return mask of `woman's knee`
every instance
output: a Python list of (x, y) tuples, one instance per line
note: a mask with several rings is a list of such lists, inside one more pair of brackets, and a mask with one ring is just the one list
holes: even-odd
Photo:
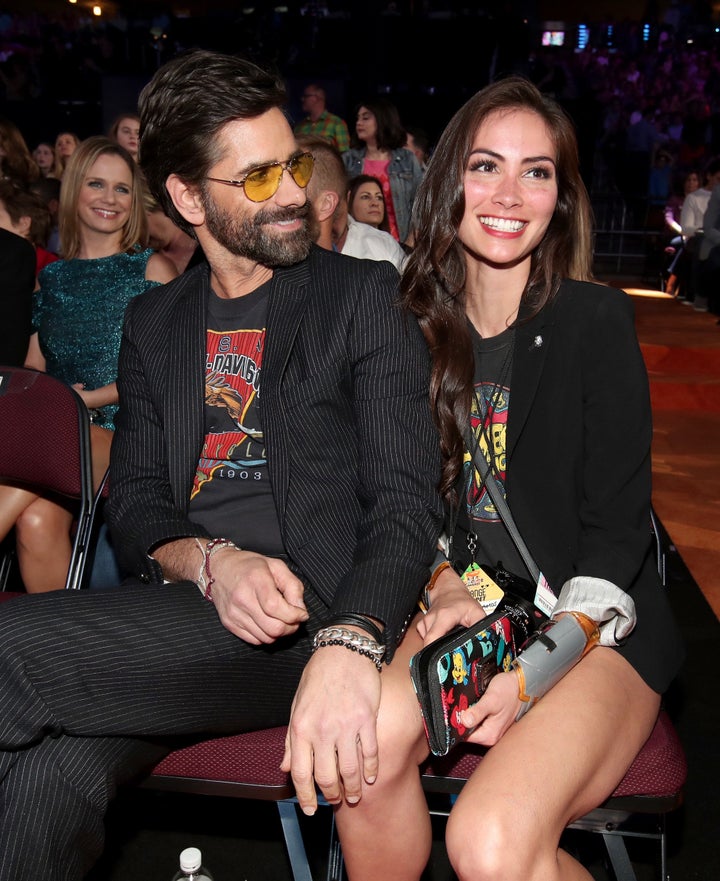
[(65, 508), (47, 499), (39, 498), (33, 502), (21, 513), (16, 522), (16, 533), (18, 543), (22, 546), (30, 548), (42, 547), (59, 538), (69, 540), (69, 533), (72, 523), (72, 516)]
[(496, 881), (501, 878), (505, 881), (530, 881), (535, 877), (534, 870), (540, 855), (536, 846), (522, 836), (522, 832), (514, 818), (494, 806), (492, 793), (488, 793), (487, 799), (480, 805), (464, 806), (459, 802), (454, 807), (448, 820), (446, 831), (446, 846), (449, 859), (459, 881)]

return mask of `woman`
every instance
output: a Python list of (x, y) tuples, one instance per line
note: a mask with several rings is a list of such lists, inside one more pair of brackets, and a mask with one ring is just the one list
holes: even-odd
[(341, 155), (351, 178), (363, 173), (373, 176), (381, 180), (390, 231), (397, 240), (410, 243), (410, 220), (413, 201), (418, 186), (422, 178), (422, 172), (415, 156), (404, 148), (406, 137), (397, 109), (393, 104), (382, 98), (365, 101), (358, 109), (355, 132), (350, 149)]
[(690, 271), (689, 256), (685, 253), (682, 235), (681, 216), (683, 204), (686, 196), (700, 188), (702, 182), (700, 173), (692, 169), (686, 174), (682, 183), (682, 187), (675, 187), (669, 198), (664, 210), (664, 216), (665, 224), (671, 238), (665, 249), (666, 253), (671, 255), (671, 261), (667, 271), (666, 293), (684, 298), (682, 292), (687, 284)]
[(8, 181), (0, 181), (0, 227), (26, 239), (34, 246), (36, 257), (36, 275), (46, 266), (59, 258), (46, 248), (51, 227), (51, 217), (50, 212), (37, 193), (19, 188)]
[(32, 156), (38, 166), (42, 177), (52, 177), (55, 164), (55, 152), (53, 147), (49, 143), (41, 142), (36, 147), (32, 154)]
[(385, 202), (381, 183), (377, 178), (370, 175), (362, 174), (350, 180), (348, 194), (348, 209), (351, 216), (356, 220), (386, 232), (390, 232), (385, 206)]
[(81, 142), (79, 137), (75, 134), (71, 132), (62, 132), (56, 137), (55, 148), (55, 164), (53, 169), (52, 176), (60, 180), (62, 179), (66, 167), (70, 158)]
[(40, 171), (30, 152), (21, 132), (13, 122), (5, 118), (0, 118), (0, 177), (25, 188), (40, 177)]
[(131, 113), (127, 113), (117, 118), (111, 127), (109, 135), (110, 139), (115, 141), (127, 150), (136, 162), (138, 162), (140, 118), (137, 114)]
[(441, 552), (432, 575), (429, 612), (411, 625), (392, 663), (383, 669), (378, 720), (379, 772), (358, 803), (338, 805), (336, 818), (351, 881), (385, 877), (409, 881), (419, 880), (430, 852), (431, 828), (417, 768), (429, 752), (408, 672), (409, 657), (459, 624), (467, 627), (484, 616), (460, 577), (473, 559), (528, 576), (472, 465), (462, 437), (466, 426), (505, 496), (521, 534), (558, 600), (553, 615), (570, 625), (578, 612), (602, 624), (600, 641), (523, 716), (519, 676), (514, 668), (493, 678), (482, 698), (461, 714), (472, 741), (490, 748), (453, 807), (445, 835), (449, 857), (459, 881), (591, 879), (583, 867), (558, 845), (566, 824), (600, 804), (615, 788), (653, 728), (663, 693), (678, 669), (683, 651), (650, 554), (650, 464), (651, 418), (645, 369), (634, 332), (632, 307), (625, 293), (590, 283), (591, 225), (588, 199), (579, 172), (575, 135), (564, 113), (523, 78), (511, 78), (485, 88), (459, 110), (440, 139), (415, 203), (416, 244), (401, 283), (405, 305), (418, 317), (432, 355), (431, 400), (444, 459), (441, 487), (447, 503), (446, 533), (454, 537), (450, 563)]
[[(62, 185), (60, 209), (60, 233), (63, 258), (40, 272), (39, 289), (33, 311), (34, 332), (25, 365), (50, 373), (77, 389), (91, 413), (94, 480), (97, 486), (107, 468), (117, 397), (115, 378), (124, 311), (131, 299), (149, 288), (172, 280), (178, 273), (168, 259), (143, 247), (147, 239), (147, 223), (141, 199), (135, 162), (123, 148), (102, 136), (85, 140), (70, 159)], [(5, 486), (0, 489), (0, 536), (15, 525), (21, 573), (27, 592), (38, 592), (63, 587), (70, 558), (71, 513), (61, 505), (23, 490)]]

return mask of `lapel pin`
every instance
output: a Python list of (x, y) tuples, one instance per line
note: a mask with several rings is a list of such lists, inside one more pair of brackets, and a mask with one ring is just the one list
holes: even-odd
[(543, 339), (542, 335), (536, 335), (530, 348), (539, 349), (543, 344)]

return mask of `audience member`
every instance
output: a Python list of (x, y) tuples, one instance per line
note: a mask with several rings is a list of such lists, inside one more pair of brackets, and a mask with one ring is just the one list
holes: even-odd
[(289, 723), (285, 766), (303, 793), (319, 784), (329, 803), (356, 802), (362, 783), (377, 775), (374, 744), (381, 682), (428, 573), (439, 528), (437, 437), (428, 411), (428, 355), (416, 322), (397, 307), (397, 272), (389, 266), (328, 253), (312, 245), (305, 192), (313, 162), (300, 154), (283, 112), (286, 96), (281, 80), (238, 58), (195, 50), (161, 67), (140, 96), (143, 164), (148, 183), (167, 215), (197, 236), (209, 262), (132, 302), (127, 312), (118, 379), (122, 404), (112, 457), (109, 518), (121, 556), (138, 579), (119, 590), (67, 592), (17, 599), (0, 607), (0, 705), (15, 709), (0, 716), (0, 795), (3, 807), (0, 877), (21, 881), (80, 881), (103, 847), (103, 816), (117, 785), (152, 766), (182, 736), (188, 739)]
[(352, 147), (343, 154), (343, 160), (351, 178), (363, 173), (376, 177), (382, 184), (390, 231), (399, 242), (412, 244), (410, 238), (410, 223), (413, 200), (418, 186), (422, 178), (422, 171), (414, 154), (405, 149), (406, 137), (397, 108), (387, 99), (380, 97), (364, 101), (358, 108), (354, 135), (351, 141)]
[(59, 230), (59, 207), (61, 183), (57, 178), (49, 177), (41, 177), (30, 185), (30, 190), (39, 196), (50, 213), (51, 223), (46, 248), (52, 253), (60, 255)]
[(338, 116), (329, 112), (326, 108), (326, 95), (325, 90), (316, 84), (310, 84), (305, 89), (301, 98), (301, 104), (303, 111), (307, 114), (305, 118), (295, 126), (295, 133), (299, 135), (307, 135), (318, 136), (330, 142), (342, 153), (349, 148), (350, 142), (348, 128), (346, 122)]
[[(485, 486), (488, 480), (506, 497), (519, 531), (543, 575), (528, 586), (549, 617), (541, 638), (524, 647), (512, 667), (492, 678), (480, 700), (453, 713), (452, 724), (486, 752), (452, 808), (446, 831), (447, 854), (459, 881), (498, 879), (582, 879), (590, 876), (559, 842), (568, 822), (601, 804), (619, 783), (656, 724), (661, 697), (682, 663), (682, 644), (650, 550), (651, 414), (647, 375), (635, 333), (632, 304), (624, 292), (590, 282), (592, 225), (589, 201), (580, 176), (574, 130), (563, 110), (524, 79), (499, 80), (471, 98), (453, 117), (438, 143), (415, 202), (417, 243), (400, 282), (404, 305), (418, 316), (432, 354), (431, 405), (440, 435), (448, 544), (440, 550), (425, 601), (383, 677), (378, 723), (378, 773), (357, 803), (336, 802), (335, 818), (350, 879), (419, 881), (433, 843), (430, 818), (418, 768), (430, 751), (407, 666), (412, 654), (457, 628), (477, 623), (486, 614), (465, 585), (483, 563), (527, 578), (529, 574)], [(303, 778), (295, 781), (300, 807), (312, 811), (317, 798)], [(615, 418), (618, 399), (623, 402), (623, 420)]]
[(383, 260), (390, 262), (401, 272), (406, 256), (400, 244), (388, 233), (377, 229), (365, 223), (357, 221), (349, 214), (347, 191), (348, 181), (341, 155), (333, 146), (321, 139), (305, 136), (298, 136), (298, 145), (314, 154), (315, 162), (313, 175), (307, 188), (308, 199), (312, 207), (314, 221), (317, 225), (315, 240), (320, 246), (360, 259)]
[(697, 277), (699, 253), (699, 248), (703, 233), (703, 219), (712, 191), (720, 181), (720, 155), (709, 160), (703, 172), (704, 181), (702, 186), (685, 197), (681, 213), (681, 226), (686, 252), (690, 261), (690, 268), (689, 281), (685, 294), (677, 297), (688, 304), (693, 304), (697, 293)]
[(36, 258), (36, 275), (46, 266), (58, 259), (57, 255), (46, 249), (51, 226), (51, 218), (50, 213), (40, 196), (35, 193), (18, 187), (7, 181), (0, 181), (0, 228), (13, 232), (29, 241), (34, 247)]
[(55, 164), (55, 154), (53, 146), (45, 142), (40, 142), (33, 151), (32, 156), (38, 167), (42, 177), (52, 176)]
[(35, 285), (35, 253), (30, 244), (15, 233), (0, 228), (0, 365), (21, 366), (24, 362), (27, 353), (31, 330), (32, 295)]
[(430, 141), (428, 135), (423, 129), (416, 127), (411, 129), (406, 127), (406, 142), (405, 147), (414, 153), (422, 170), (425, 170), (430, 154)]
[(54, 148), (55, 154), (55, 164), (52, 176), (60, 180), (62, 179), (66, 167), (70, 158), (81, 142), (78, 136), (71, 132), (63, 132), (57, 135)]
[(140, 121), (139, 116), (133, 113), (128, 113), (120, 116), (116, 119), (111, 127), (109, 134), (110, 139), (115, 141), (127, 150), (136, 162), (138, 161)]
[(147, 213), (149, 236), (149, 244), (151, 248), (171, 260), (180, 274), (187, 269), (198, 248), (197, 240), (180, 228), (166, 215), (154, 199)]
[(669, 198), (664, 210), (665, 226), (671, 237), (665, 251), (671, 259), (667, 272), (666, 293), (673, 295), (680, 295), (686, 287), (690, 269), (688, 256), (685, 252), (681, 222), (681, 212), (686, 196), (700, 188), (701, 179), (700, 174), (696, 171), (691, 171), (685, 174), (681, 186), (676, 185)]
[[(94, 481), (97, 487), (107, 468), (118, 397), (115, 381), (124, 310), (131, 299), (147, 289), (176, 277), (174, 265), (141, 245), (147, 238), (146, 221), (137, 183), (135, 162), (123, 148), (102, 136), (87, 139), (70, 158), (61, 190), (60, 229), (63, 260), (50, 264), (39, 275), (40, 288), (33, 309), (33, 329), (26, 364), (59, 378), (78, 391), (91, 413)], [(58, 502), (15, 488), (0, 485), (0, 536), (15, 524), (19, 566), (26, 591), (33, 593), (63, 588), (70, 559), (72, 514)]]
[(16, 125), (8, 119), (0, 118), (0, 173), (3, 179), (9, 180), (21, 187), (26, 187), (40, 176), (40, 170), (31, 155), (24, 138)]
[(370, 175), (360, 174), (349, 181), (347, 196), (348, 209), (351, 216), (356, 220), (382, 230), (389, 233), (389, 224), (385, 207), (384, 196), (381, 183), (377, 178)]
[(694, 308), (699, 311), (709, 311), (716, 315), (720, 313), (720, 186), (716, 185), (712, 190), (703, 221), (703, 236), (698, 249), (697, 286)]

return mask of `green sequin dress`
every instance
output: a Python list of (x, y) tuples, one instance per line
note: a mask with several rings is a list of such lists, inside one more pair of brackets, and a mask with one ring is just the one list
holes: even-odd
[[(147, 249), (131, 254), (124, 253), (102, 258), (61, 260), (47, 266), (39, 275), (40, 290), (36, 293), (33, 308), (33, 323), (46, 364), (47, 372), (70, 385), (82, 382), (88, 391), (115, 382), (125, 309), (131, 299), (159, 283), (145, 280), (147, 262), (154, 252)], [(100, 408), (93, 422), (112, 429), (117, 404)]]

